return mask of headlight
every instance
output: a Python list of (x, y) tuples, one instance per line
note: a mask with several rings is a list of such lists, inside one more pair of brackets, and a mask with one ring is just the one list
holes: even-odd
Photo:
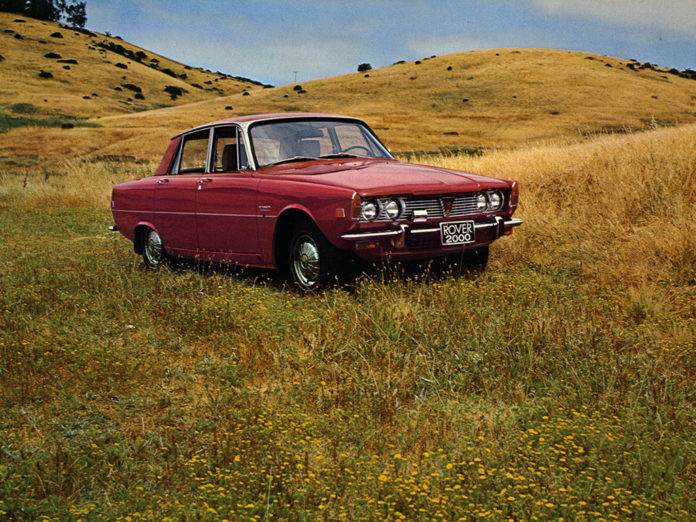
[(384, 207), (386, 215), (392, 220), (398, 218), (401, 212), (401, 206), (398, 201), (394, 199), (390, 199), (385, 203)]
[(371, 221), (377, 218), (379, 212), (379, 208), (376, 201), (372, 200), (362, 202), (362, 217), (367, 220)]
[(500, 192), (492, 192), (488, 194), (489, 198), (489, 206), (491, 210), (497, 210), (501, 208), (503, 202), (503, 198)]
[(488, 203), (487, 202), (486, 196), (483, 194), (479, 194), (477, 198), (477, 208), (480, 212), (486, 209)]

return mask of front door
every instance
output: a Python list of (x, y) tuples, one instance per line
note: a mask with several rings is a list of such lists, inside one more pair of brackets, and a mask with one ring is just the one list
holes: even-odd
[(210, 163), (209, 167), (210, 173), (198, 178), (196, 209), (197, 217), (198, 247), (201, 252), (215, 254), (223, 254), (232, 261), (245, 262), (254, 262), (255, 256), (247, 260), (245, 254), (256, 254), (260, 251), (258, 241), (256, 214), (256, 203), (258, 180), (254, 178), (248, 164), (246, 153), (239, 129), (233, 125), (214, 128), (212, 139)]

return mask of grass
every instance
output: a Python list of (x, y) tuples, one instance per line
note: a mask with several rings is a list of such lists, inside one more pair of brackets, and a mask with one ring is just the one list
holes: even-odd
[(364, 275), (351, 290), (333, 289), (315, 296), (302, 295), (260, 274), (186, 269), (145, 270), (124, 239), (109, 232), (108, 189), (112, 182), (142, 176), (151, 166), (139, 164), (72, 162), (52, 174), (3, 174), (0, 198), (0, 261), (4, 268), (0, 291), (0, 515), (10, 518), (304, 520), (419, 520), (473, 518), (688, 519), (696, 515), (696, 421), (693, 408), (696, 392), (696, 249), (692, 222), (696, 131), (692, 126), (624, 136), (600, 136), (588, 143), (437, 158), (437, 164), (518, 178), (523, 189), (519, 213), (526, 225), (493, 246), (490, 270), (478, 277), (403, 280), (387, 270)]

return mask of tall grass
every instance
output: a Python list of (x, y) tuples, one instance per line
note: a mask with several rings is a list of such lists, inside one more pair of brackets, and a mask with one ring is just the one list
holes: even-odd
[(0, 226), (2, 276), (0, 291), (0, 516), (22, 519), (59, 518), (357, 520), (418, 520), (472, 518), (689, 519), (696, 515), (696, 426), (693, 410), (696, 393), (696, 266), (693, 247), (676, 229), (691, 226), (677, 209), (693, 214), (693, 126), (630, 136), (600, 137), (588, 144), (491, 153), (480, 158), (440, 159), (438, 164), (520, 179), (525, 226), (493, 246), (490, 271), (476, 278), (435, 277), (404, 280), (385, 271), (364, 275), (351, 290), (333, 289), (316, 296), (302, 295), (258, 273), (187, 269), (144, 270), (126, 241), (105, 231), (111, 220), (107, 207), (111, 181), (141, 176), (150, 166), (70, 163), (54, 176), (29, 178), (25, 189), (16, 175), (4, 174)]

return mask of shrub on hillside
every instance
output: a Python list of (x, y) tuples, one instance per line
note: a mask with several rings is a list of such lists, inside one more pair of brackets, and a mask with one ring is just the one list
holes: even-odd
[(161, 72), (175, 78), (177, 78), (177, 77), (176, 73), (172, 70), (168, 68), (164, 68), (166, 69), (162, 69)]
[(60, 59), (59, 58), (58, 63), (71, 64), (78, 64), (78, 61), (74, 59)]
[(20, 102), (14, 104), (9, 107), (11, 111), (17, 114), (34, 114), (39, 112), (39, 108), (30, 103)]
[(53, 74), (51, 72), (42, 70), (38, 74), (39, 77), (45, 79), (49, 79), (53, 78)]
[(22, 40), (24, 39), (22, 35), (20, 34), (14, 34), (14, 38), (17, 39)]
[(63, 37), (62, 33), (61, 33), (57, 31), (49, 35), (52, 36), (50, 37), (62, 39)]
[(50, 52), (44, 55), (45, 58), (54, 59), (60, 59), (61, 57), (62, 56), (56, 53)]
[(128, 66), (125, 64), (118, 62), (120, 63), (116, 63), (115, 66), (116, 67), (123, 69), (128, 69)]
[(357, 69), (358, 72), (364, 72), (368, 71), (372, 69), (372, 66), (368, 63), (360, 63)]
[(174, 100), (175, 100), (180, 96), (188, 92), (186, 89), (176, 86), (169, 85), (165, 86), (164, 91), (168, 93), (173, 101)]
[(142, 92), (142, 91), (141, 87), (137, 86), (137, 85), (129, 83), (125, 84), (121, 84), (122, 87), (126, 89), (128, 89), (134, 92), (138, 93)]

